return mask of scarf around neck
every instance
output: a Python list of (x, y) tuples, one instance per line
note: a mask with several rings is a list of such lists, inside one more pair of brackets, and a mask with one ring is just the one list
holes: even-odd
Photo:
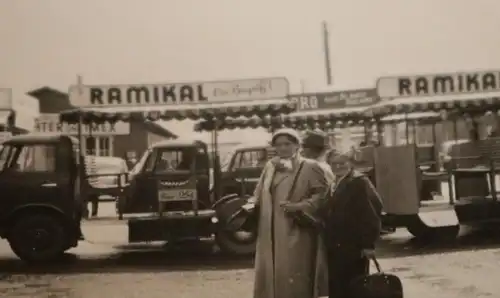
[(297, 153), (292, 156), (293, 157), (287, 158), (282, 158), (278, 157), (274, 160), (273, 161), (276, 171), (283, 172), (289, 171), (293, 171), (295, 166), (296, 166), (298, 158), (298, 154)]

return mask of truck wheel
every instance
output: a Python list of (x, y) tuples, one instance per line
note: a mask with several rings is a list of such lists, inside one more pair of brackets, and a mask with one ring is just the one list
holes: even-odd
[(8, 241), (13, 251), (21, 260), (32, 263), (38, 263), (51, 261), (59, 257), (67, 250), (69, 235), (64, 225), (59, 219), (54, 216), (46, 214), (29, 214), (21, 217), (16, 220), (13, 227), (9, 232)]
[(253, 255), (256, 249), (257, 231), (245, 231), (241, 230), (235, 231), (229, 231), (221, 229), (216, 233), (215, 238), (216, 242), (222, 252), (229, 254), (238, 256)]
[(228, 254), (241, 256), (254, 254), (256, 249), (257, 231), (257, 226), (248, 228), (235, 230), (231, 229), (227, 229), (226, 224), (227, 219), (240, 209), (249, 200), (245, 197), (237, 197), (220, 205), (216, 210), (217, 216), (220, 220), (217, 227), (217, 231), (215, 234), (215, 240), (221, 251)]

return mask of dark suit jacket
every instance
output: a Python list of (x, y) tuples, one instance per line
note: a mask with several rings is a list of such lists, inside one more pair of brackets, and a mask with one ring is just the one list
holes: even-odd
[(381, 229), (381, 222), (382, 202), (378, 194), (370, 180), (364, 174), (353, 171), (335, 185), (329, 192), (325, 201), (326, 206), (322, 210), (323, 218), (325, 226), (324, 232), (324, 236), (327, 247), (332, 249), (355, 252), (359, 252), (363, 249), (373, 249), (380, 235)]

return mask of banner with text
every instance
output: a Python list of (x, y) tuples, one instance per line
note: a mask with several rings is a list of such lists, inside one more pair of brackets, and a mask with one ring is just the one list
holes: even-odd
[(289, 83), (287, 79), (283, 77), (269, 78), (248, 79), (229, 81), (199, 82), (192, 83), (152, 84), (114, 85), (74, 85), (69, 88), (69, 96), (71, 104), (77, 107), (99, 107), (155, 105), (199, 104), (202, 103), (225, 102), (283, 98), (288, 95), (289, 89)]
[(492, 71), (462, 72), (453, 73), (429, 74), (409, 76), (389, 77), (382, 77), (377, 80), (377, 94), (381, 97), (407, 97), (430, 96), (436, 96), (471, 93), (500, 92), (500, 70), (494, 70)]
[(377, 96), (376, 89), (359, 89), (353, 90), (318, 93), (311, 93), (290, 95), (290, 100), (297, 102), (297, 111), (303, 111), (320, 110), (335, 109), (351, 107), (369, 106), (378, 102), (379, 102), (379, 97)]
[[(58, 114), (43, 114), (36, 119), (35, 120), (35, 126), (34, 130), (37, 132), (46, 133), (60, 133), (70, 135), (78, 135), (78, 124), (73, 124), (61, 123)], [(82, 134), (86, 135), (101, 136), (124, 135), (130, 134), (130, 123), (120, 122), (110, 123), (86, 125), (82, 125)]]

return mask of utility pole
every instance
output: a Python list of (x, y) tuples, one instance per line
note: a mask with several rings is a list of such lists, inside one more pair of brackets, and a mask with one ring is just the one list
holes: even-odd
[(324, 61), (326, 73), (326, 81), (327, 85), (332, 85), (333, 83), (332, 73), (331, 66), (330, 53), (329, 38), (328, 25), (326, 21), (322, 21), (323, 29), (323, 43)]
[(306, 87), (306, 85), (305, 80), (301, 79), (300, 81), (301, 89), (301, 93), (305, 93)]

